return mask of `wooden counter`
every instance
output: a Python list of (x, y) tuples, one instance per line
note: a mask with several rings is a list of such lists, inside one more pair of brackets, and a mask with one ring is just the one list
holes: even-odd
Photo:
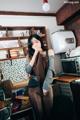
[(14, 82), (13, 85), (13, 89), (12, 87), (13, 90), (16, 89), (22, 88), (27, 86), (29, 81), (30, 80), (23, 80), (19, 82)]
[(64, 75), (57, 77), (53, 77), (53, 79), (64, 82), (71, 82), (75, 80), (80, 80), (80, 76), (68, 75)]

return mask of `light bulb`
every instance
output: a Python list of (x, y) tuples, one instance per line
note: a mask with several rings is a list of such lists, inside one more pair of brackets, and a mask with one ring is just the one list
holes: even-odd
[(45, 2), (44, 4), (43, 2), (42, 8), (44, 12), (45, 10), (45, 12), (49, 11), (50, 7), (49, 3)]

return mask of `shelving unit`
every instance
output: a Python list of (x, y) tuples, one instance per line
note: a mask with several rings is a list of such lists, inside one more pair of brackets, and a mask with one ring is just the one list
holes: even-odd
[[(15, 59), (24, 58), (26, 56), (27, 52), (25, 52), (27, 49), (27, 41), (29, 37), (30, 33), (30, 30), (33, 28), (34, 29), (36, 34), (40, 35), (44, 44), (45, 48), (46, 51), (48, 47), (47, 44), (46, 29), (44, 26), (1, 26), (0, 29), (0, 43), (1, 41), (0, 45), (1, 43), (0, 48), (0, 54), (1, 58), (0, 56), (0, 61), (7, 60)], [(13, 40), (15, 42), (15, 46), (13, 42)], [(9, 44), (9, 46), (6, 45)], [(5, 46), (4, 44), (5, 42)], [(11, 43), (11, 47), (10, 45)], [(5, 56), (4, 54), (5, 52)], [(12, 51), (14, 52), (11, 52)], [(13, 54), (15, 55), (12, 55)]]
[[(16, 75), (17, 71), (18, 69), (13, 66), (10, 66), (15, 64), (11, 64), (15, 62), (16, 63), (15, 66), (18, 66), (16, 65), (18, 61), (16, 62), (14, 61), (12, 62), (13, 59), (21, 59), (26, 57), (28, 48), (27, 47), (27, 41), (29, 37), (30, 33), (30, 31), (33, 27), (34, 28), (36, 33), (40, 35), (44, 44), (45, 48), (46, 51), (48, 47), (47, 46), (46, 28), (43, 26), (0, 26), (0, 61), (3, 61), (2, 65), (3, 64), (5, 60), (5, 62), (6, 63), (11, 63), (10, 65), (8, 64), (8, 70), (7, 74), (9, 72), (9, 68), (11, 68), (11, 69), (10, 73), (11, 72), (10, 76), (12, 77), (11, 79), (9, 80), (17, 81), (18, 81), (18, 79), (16, 80), (20, 74), (24, 72), (24, 70), (20, 71), (18, 72), (22, 72), (18, 75)], [(23, 118), (33, 120), (34, 114), (33, 115), (33, 110), (31, 106), (32, 105), (26, 105), (25, 108), (22, 104), (21, 108), (16, 111), (12, 112), (11, 117), (12, 120), (17, 120), (21, 118)], [(26, 81), (28, 80), (24, 81), (23, 80), (23, 84), (21, 81), (16, 83), (15, 82), (14, 88), (13, 90), (21, 88), (23, 86), (24, 88), (24, 83), (25, 85), (28, 84), (24, 82), (28, 82)], [(11, 76), (13, 71), (16, 71), (13, 76)], [(11, 60), (10, 62), (6, 61), (6, 60)], [(5, 69), (6, 69), (6, 65), (5, 64)], [(4, 65), (3, 65), (3, 69), (4, 67)], [(20, 68), (19, 68), (20, 70), (22, 69)], [(12, 79), (13, 78), (14, 77), (14, 80)], [(2, 67), (1, 69), (3, 70)], [(4, 73), (6, 73), (5, 71)], [(20, 79), (22, 79), (21, 77)], [(21, 85), (19, 84), (21, 83)], [(22, 61), (23, 63), (23, 60)]]

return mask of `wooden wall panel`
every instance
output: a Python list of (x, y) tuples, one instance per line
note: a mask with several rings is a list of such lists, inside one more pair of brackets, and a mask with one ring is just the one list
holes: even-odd
[(80, 4), (64, 4), (66, 5), (62, 5), (64, 6), (58, 11), (56, 15), (57, 17), (57, 22), (60, 26), (61, 24), (65, 26), (65, 29), (69, 30), (73, 30), (76, 37), (77, 46), (80, 46)]
[(77, 41), (77, 46), (80, 46), (80, 29), (76, 29), (75, 32), (76, 39)]
[(73, 30), (76, 37), (77, 46), (80, 46), (80, 18), (79, 18), (73, 22), (69, 24), (66, 24), (65, 27), (67, 30)]
[(57, 21), (57, 22), (59, 25), (64, 23), (67, 19), (73, 15), (79, 10), (80, 10), (80, 4), (64, 4), (62, 8), (56, 13)]

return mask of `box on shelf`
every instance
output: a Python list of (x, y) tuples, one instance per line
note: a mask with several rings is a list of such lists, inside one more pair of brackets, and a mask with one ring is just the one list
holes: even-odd
[(8, 51), (6, 50), (0, 50), (0, 59), (7, 59), (8, 57)]
[(24, 53), (23, 48), (14, 48), (16, 49), (12, 49), (11, 48), (10, 53), (11, 58), (24, 57)]

